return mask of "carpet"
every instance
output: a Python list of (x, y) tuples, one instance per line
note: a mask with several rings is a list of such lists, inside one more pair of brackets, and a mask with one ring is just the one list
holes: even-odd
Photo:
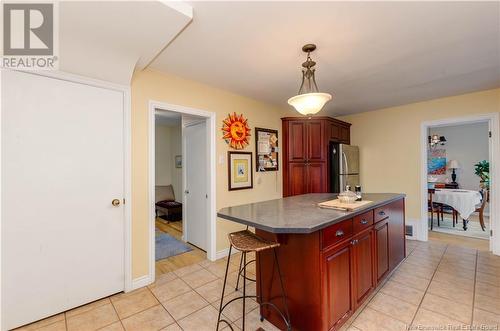
[(156, 261), (187, 252), (191, 251), (193, 249), (183, 242), (166, 233), (156, 230), (155, 251), (155, 259)]
[[(489, 240), (489, 217), (485, 216), (486, 232), (481, 229), (477, 215), (471, 215), (468, 223), (468, 227), (467, 231), (463, 231), (463, 223), (460, 217), (457, 225), (454, 228), (452, 224), (452, 219), (450, 215), (445, 214), (444, 221), (440, 221), (440, 227), (437, 226), (437, 222), (436, 215), (434, 215), (434, 226), (432, 231), (455, 235)], [(430, 217), (429, 220), (430, 223)]]

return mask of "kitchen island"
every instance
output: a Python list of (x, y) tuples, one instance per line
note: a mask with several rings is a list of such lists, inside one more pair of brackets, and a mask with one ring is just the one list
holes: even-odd
[[(380, 283), (405, 258), (404, 194), (380, 193), (364, 194), (362, 198), (373, 202), (353, 211), (344, 211), (319, 208), (317, 203), (335, 199), (338, 194), (328, 193), (314, 193), (225, 208), (218, 212), (219, 217), (253, 227), (257, 235), (266, 239), (279, 242), (278, 257), (282, 273), (293, 330), (332, 330), (339, 329)], [(264, 251), (256, 256), (257, 291), (262, 286), (264, 301), (270, 300), (282, 310), (281, 292), (272, 253)], [(285, 329), (283, 321), (276, 311), (261, 306), (261, 313), (268, 320), (281, 329)]]

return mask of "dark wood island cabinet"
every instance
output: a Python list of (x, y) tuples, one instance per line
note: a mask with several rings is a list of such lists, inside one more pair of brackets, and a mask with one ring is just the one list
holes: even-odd
[[(247, 205), (227, 208), (218, 213), (220, 217), (253, 226), (258, 236), (279, 242), (278, 257), (283, 276), (284, 285), (293, 329), (303, 331), (338, 330), (363, 303), (380, 283), (405, 258), (404, 207), (404, 195), (392, 194), (365, 194), (364, 198), (375, 202), (355, 212), (345, 212), (321, 209), (316, 206), (317, 202), (332, 199), (335, 194), (308, 194)], [(270, 300), (283, 310), (277, 269), (271, 252), (266, 251), (257, 256), (257, 277), (261, 279), (264, 301)], [(281, 318), (274, 310), (263, 307), (261, 312), (264, 317), (282, 330), (286, 329)], [(274, 220), (268, 224), (266, 220)]]

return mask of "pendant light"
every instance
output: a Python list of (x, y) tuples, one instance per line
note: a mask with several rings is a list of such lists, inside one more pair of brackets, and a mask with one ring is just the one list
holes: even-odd
[(319, 92), (315, 79), (315, 67), (316, 63), (310, 58), (310, 53), (316, 49), (316, 45), (312, 44), (307, 44), (302, 47), (302, 49), (307, 55), (307, 59), (302, 65), (302, 82), (298, 94), (287, 101), (292, 106), (300, 113), (304, 115), (312, 115), (318, 113), (328, 101), (332, 99), (331, 94)]

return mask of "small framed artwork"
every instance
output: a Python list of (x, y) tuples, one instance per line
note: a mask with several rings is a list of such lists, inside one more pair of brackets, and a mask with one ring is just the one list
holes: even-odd
[(276, 130), (260, 128), (255, 128), (256, 154), (256, 172), (273, 171), (278, 171), (278, 131)]
[(248, 189), (253, 188), (252, 157), (252, 152), (238, 152), (228, 151), (228, 187), (229, 191), (235, 190)]
[(182, 168), (182, 156), (180, 155), (176, 155), (175, 158), (175, 167), (178, 168)]

